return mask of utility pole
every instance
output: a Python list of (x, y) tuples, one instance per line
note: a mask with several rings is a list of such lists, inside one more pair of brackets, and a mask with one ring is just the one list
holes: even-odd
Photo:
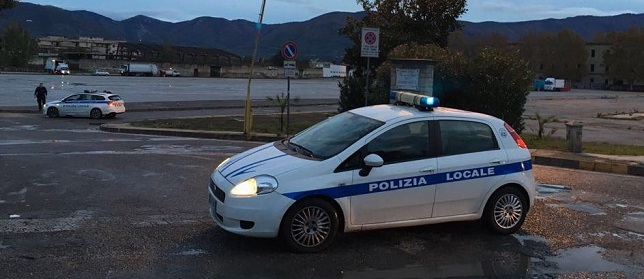
[(247, 139), (251, 139), (252, 119), (252, 111), (250, 94), (253, 71), (258, 49), (261, 32), (263, 18), (266, 1), (267, 0), (263, 0), (259, 16), (259, 20), (256, 27), (257, 29), (254, 50), (251, 63), (249, 76), (247, 88), (247, 92), (245, 104), (244, 130), (244, 135), (245, 133)]

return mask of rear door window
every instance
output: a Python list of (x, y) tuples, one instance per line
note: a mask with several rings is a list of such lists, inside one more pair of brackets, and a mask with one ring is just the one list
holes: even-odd
[(472, 153), (499, 149), (498, 143), (492, 129), (486, 124), (472, 121), (456, 120), (440, 120), (439, 123), (441, 133), (442, 151), (444, 156)]

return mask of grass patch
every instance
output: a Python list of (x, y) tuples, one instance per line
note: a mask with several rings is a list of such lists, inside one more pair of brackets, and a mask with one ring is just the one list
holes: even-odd
[[(244, 121), (243, 116), (228, 116), (222, 117), (186, 118), (153, 120), (134, 122), (130, 124), (136, 127), (181, 129), (215, 131), (235, 131), (242, 132)], [(583, 152), (600, 154), (613, 155), (644, 156), (644, 146), (636, 146), (618, 145), (606, 143), (592, 142), (583, 142)], [(290, 135), (294, 134), (302, 130), (335, 114), (336, 113), (297, 113), (291, 115), (290, 124)], [(564, 151), (567, 152), (567, 143), (564, 139), (549, 137), (543, 137), (540, 139), (534, 134), (523, 134), (522, 137), (531, 149), (543, 149)], [(278, 115), (255, 115), (253, 118), (253, 132), (258, 133), (266, 133), (280, 135), (284, 135), (279, 129), (279, 120)]]
[[(584, 141), (582, 145), (582, 151), (585, 153), (590, 153), (610, 155), (644, 156), (644, 146), (636, 146), (620, 145), (598, 142), (586, 142)], [(540, 139), (534, 134), (522, 134), (521, 136), (524, 140), (530, 149), (543, 149), (564, 151), (568, 152), (567, 143), (565, 139), (549, 137), (543, 137)]]
[[(224, 117), (183, 118), (175, 119), (169, 119), (149, 120), (130, 123), (133, 127), (179, 129), (217, 131), (235, 131), (242, 132), (244, 124), (244, 116), (226, 116)], [(294, 134), (335, 114), (336, 113), (298, 113), (296, 114), (291, 114), (290, 121), (290, 134)], [(280, 132), (278, 115), (254, 115), (252, 129), (256, 133), (266, 133), (279, 135), (284, 133)]]

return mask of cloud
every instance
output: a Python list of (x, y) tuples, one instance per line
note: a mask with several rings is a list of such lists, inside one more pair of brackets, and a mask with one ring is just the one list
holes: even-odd
[(601, 16), (608, 16), (626, 13), (637, 13), (636, 11), (627, 9), (613, 10), (613, 7), (623, 7), (623, 5), (605, 5), (589, 3), (593, 1), (583, 2), (581, 3), (595, 6), (594, 7), (582, 6), (567, 6), (566, 1), (556, 0), (543, 0), (537, 3), (526, 0), (516, 0), (512, 1), (504, 0), (482, 0), (478, 1), (468, 1), (468, 12), (463, 18), (467, 20), (478, 21), (494, 20), (492, 21), (520, 21), (549, 18), (561, 18), (584, 15)]

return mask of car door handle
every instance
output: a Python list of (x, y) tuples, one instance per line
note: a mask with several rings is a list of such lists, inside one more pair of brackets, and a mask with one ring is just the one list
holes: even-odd
[(488, 162), (491, 164), (495, 164), (498, 165), (503, 163), (503, 161), (501, 160), (493, 160)]
[(436, 168), (431, 168), (432, 167), (428, 168), (425, 168), (420, 170), (421, 173), (434, 173), (436, 170)]

